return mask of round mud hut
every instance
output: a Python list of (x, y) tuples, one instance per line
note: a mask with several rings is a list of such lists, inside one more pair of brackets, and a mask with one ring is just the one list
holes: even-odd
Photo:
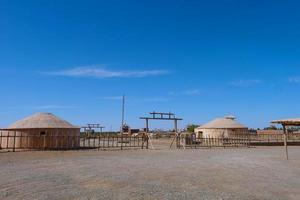
[(195, 129), (195, 131), (197, 138), (227, 138), (236, 136), (240, 135), (244, 135), (249, 133), (248, 127), (236, 121), (236, 118), (233, 116), (225, 116), (227, 117), (219, 118), (215, 119)]
[(80, 127), (75, 126), (64, 120), (50, 113), (37, 113), (33, 115), (25, 118), (14, 123), (7, 128), (0, 131), (0, 139), (1, 137), (0, 145), (2, 149), (67, 149), (75, 149), (79, 148), (80, 144)]

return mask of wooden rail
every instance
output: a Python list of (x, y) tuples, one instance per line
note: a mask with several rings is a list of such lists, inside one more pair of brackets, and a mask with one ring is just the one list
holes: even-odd
[(139, 148), (144, 149), (144, 148), (148, 149), (148, 138), (146, 135), (138, 136), (129, 136), (125, 135), (121, 136), (122, 135), (108, 134), (100, 134), (102, 135), (88, 136), (84, 136), (80, 137), (80, 148), (87, 148), (108, 149), (122, 149), (120, 150), (131, 148)]
[[(185, 146), (186, 148), (211, 147), (238, 147), (261, 146), (280, 146), (284, 144), (284, 138), (283, 134), (242, 134), (238, 135), (232, 135), (228, 138), (196, 138), (192, 135), (178, 136), (177, 139), (177, 147), (180, 148)], [(287, 141), (289, 145), (300, 145), (300, 133), (289, 133), (287, 136)]]
[[(248, 138), (253, 145), (263, 143), (261, 144), (266, 144), (270, 143), (275, 144), (277, 143), (280, 144), (284, 142), (284, 135), (282, 134), (250, 134), (242, 135), (236, 134), (238, 135), (232, 135), (232, 137), (237, 138)], [(287, 141), (290, 143), (299, 143), (300, 141), (300, 133), (288, 133), (287, 136)]]
[(205, 148), (220, 147), (225, 148), (234, 147), (238, 148), (239, 147), (250, 147), (250, 140), (246, 138), (194, 138), (190, 136), (184, 136), (186, 137), (179, 136), (176, 138), (176, 142), (177, 148), (198, 148), (207, 147)]
[(0, 131), (0, 150), (10, 150), (14, 151), (19, 150), (55, 150), (90, 149), (121, 149), (119, 150), (135, 148), (148, 149), (148, 137), (145, 135), (135, 136), (130, 136), (115, 134), (102, 134), (89, 136), (85, 135), (77, 136), (68, 136), (60, 135), (56, 136), (48, 135), (19, 135), (12, 131), (7, 134), (3, 135)]

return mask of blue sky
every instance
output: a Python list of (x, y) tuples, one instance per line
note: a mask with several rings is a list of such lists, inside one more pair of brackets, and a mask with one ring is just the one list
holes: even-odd
[[(300, 83), (300, 3), (296, 1), (215, 0), (207, 1), (131, 1), (119, 0), (103, 1), (49, 0), (42, 1), (0, 0), (0, 71), (1, 75), (0, 86), (1, 95), (0, 102), (0, 126), (6, 126), (16, 120), (36, 112), (51, 112), (78, 125), (94, 122), (101, 123), (109, 129), (118, 129), (120, 123), (121, 95), (126, 93), (126, 122), (132, 126), (142, 128), (144, 122), (137, 119), (151, 111), (172, 111), (184, 119), (181, 126), (191, 123), (201, 124), (216, 117), (232, 114), (238, 117), (239, 121), (253, 128), (268, 126), (271, 120), (279, 118), (299, 117)], [(171, 128), (173, 124), (158, 123), (151, 123), (152, 128), (158, 127)]]

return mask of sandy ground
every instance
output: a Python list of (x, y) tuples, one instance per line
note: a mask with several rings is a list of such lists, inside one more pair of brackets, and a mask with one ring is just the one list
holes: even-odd
[(47, 152), (30, 152), (0, 153), (0, 200), (30, 199), (36, 199), (219, 199), (257, 199), (284, 200), (289, 199), (300, 200), (300, 147), (290, 147), (290, 161), (285, 161), (282, 147), (266, 147), (229, 149), (168, 150), (168, 142), (154, 141), (157, 150), (100, 151), (91, 150), (85, 151)]

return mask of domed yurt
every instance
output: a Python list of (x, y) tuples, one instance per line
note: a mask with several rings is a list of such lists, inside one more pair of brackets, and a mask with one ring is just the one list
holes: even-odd
[(233, 137), (239, 135), (244, 135), (249, 133), (248, 129), (249, 128), (244, 125), (236, 121), (236, 118), (233, 116), (225, 116), (227, 117), (219, 118), (215, 119), (195, 129), (195, 132), (197, 136), (197, 138), (226, 138)]
[(79, 148), (80, 127), (75, 126), (64, 120), (50, 113), (37, 113), (14, 123), (7, 128), (1, 130), (0, 134), (1, 138), (0, 145), (3, 149), (43, 149), (74, 149)]

